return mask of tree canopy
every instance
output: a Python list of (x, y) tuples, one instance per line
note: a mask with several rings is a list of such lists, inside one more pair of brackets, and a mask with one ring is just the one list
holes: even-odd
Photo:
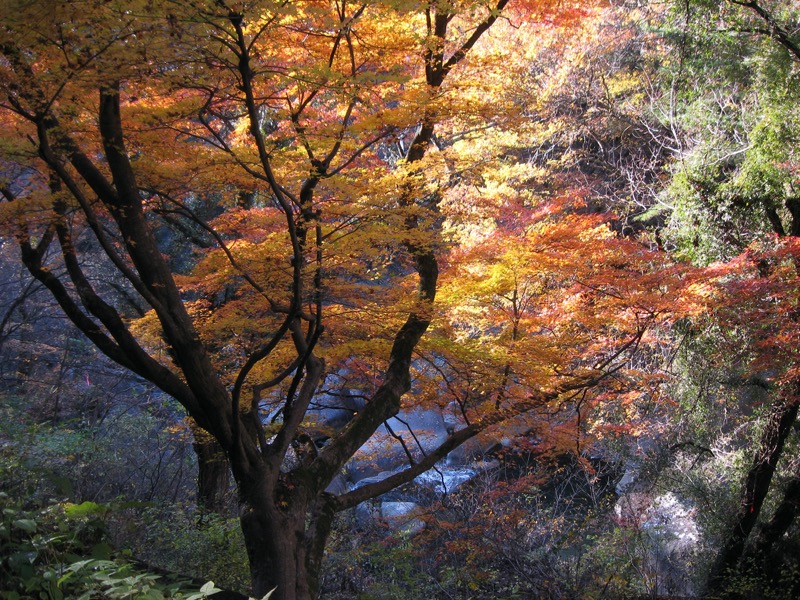
[[(797, 211), (795, 158), (797, 41), (790, 26), (797, 7), (744, 1), (692, 2), (669, 11), (626, 13), (596, 2), (482, 0), (414, 2), (280, 1), (7, 2), (0, 27), (1, 226), (33, 280), (48, 290), (70, 322), (108, 358), (178, 401), (191, 419), (198, 448), (206, 441), (220, 448), (233, 475), (254, 595), (286, 599), (318, 596), (321, 564), (335, 515), (414, 480), (466, 443), (488, 434), (532, 442), (540, 455), (575, 456), (589, 468), (590, 450), (603, 440), (662, 434), (674, 424), (673, 349), (715, 327), (728, 328), (706, 356), (726, 354), (728, 367), (765, 374), (775, 392), (769, 405), (779, 442), (764, 437), (761, 456), (773, 471), (797, 411)], [(406, 457), (403, 467), (348, 489), (336, 483), (361, 450), (396, 444)], [(424, 444), (413, 430), (394, 431), (390, 418), (430, 410), (447, 420), (447, 434)], [(743, 517), (757, 519), (772, 473), (764, 484), (742, 501)], [(730, 569), (743, 553), (736, 548), (717, 568)], [(344, 422), (325, 421), (324, 410), (346, 411)]]

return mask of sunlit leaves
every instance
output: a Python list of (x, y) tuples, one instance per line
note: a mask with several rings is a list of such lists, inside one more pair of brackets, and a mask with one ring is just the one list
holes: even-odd
[[(432, 324), (413, 361), (414, 386), (404, 401), (408, 407), (432, 405), (457, 410), (463, 424), (531, 400), (536, 394), (623, 358), (613, 355), (663, 313), (670, 288), (658, 282), (666, 267), (633, 240), (620, 239), (609, 222), (614, 218), (587, 203), (589, 188), (566, 175), (572, 148), (585, 132), (567, 128), (573, 115), (564, 106), (575, 69), (584, 66), (582, 45), (602, 28), (595, 2), (520, 2), (472, 47), (472, 35), (498, 5), (486, 2), (376, 2), (358, 5), (311, 0), (300, 2), (190, 3), (99, 3), (84, 22), (68, 2), (66, 24), (11, 21), (5, 34), (41, 35), (27, 62), (3, 71), (7, 80), (28, 72), (38, 87), (5, 112), (3, 125), (23, 148), (33, 129), (25, 125), (25, 110), (51, 110), (64, 132), (108, 174), (96, 126), (99, 87), (118, 77), (126, 147), (150, 222), (166, 240), (177, 232), (192, 242), (165, 246), (183, 266), (175, 279), (191, 320), (226, 384), (290, 314), (306, 332), (319, 322), (326, 328), (315, 349), (331, 377), (365, 394), (377, 387), (396, 335), (410, 314), (430, 316)], [(419, 299), (416, 259), (421, 249), (435, 252), (441, 275), (439, 300), (432, 305)], [(248, 375), (253, 385), (274, 379), (298, 358), (290, 340), (283, 340)], [(137, 337), (168, 366), (172, 356), (155, 311), (130, 325)], [(604, 75), (605, 94), (614, 100), (632, 97), (638, 80), (632, 72)], [(575, 418), (552, 418), (552, 443), (561, 448), (574, 433)], [(23, 194), (30, 209), (37, 195), (52, 200), (44, 175)], [(436, 126), (412, 161), (406, 157), (419, 130)], [(539, 415), (555, 415), (573, 399), (544, 402)], [(19, 150), (19, 164), (41, 169), (40, 159)], [(533, 417), (516, 420), (514, 432), (538, 427)], [(112, 222), (110, 211), (96, 206), (100, 226)], [(273, 406), (288, 384), (282, 382), (266, 402)], [(85, 65), (73, 56), (99, 53)], [(88, 186), (79, 185), (91, 204), (95, 196)], [(431, 26), (446, 17), (447, 33)], [(110, 246), (132, 241), (112, 236)]]

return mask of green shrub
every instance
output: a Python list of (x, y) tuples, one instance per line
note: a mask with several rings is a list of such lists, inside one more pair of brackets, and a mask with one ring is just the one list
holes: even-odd
[(210, 582), (198, 589), (189, 582), (142, 571), (114, 554), (106, 539), (105, 519), (110, 508), (90, 502), (80, 504), (56, 503), (37, 508), (24, 507), (5, 493), (0, 492), (0, 508), (2, 515), (0, 530), (0, 579), (5, 583), (0, 595), (3, 600), (21, 600), (25, 599), (60, 600), (71, 598), (82, 600), (107, 599), (146, 600), (200, 600), (219, 590)]
[(118, 511), (111, 515), (110, 527), (116, 546), (128, 548), (134, 556), (153, 566), (197, 578), (213, 580), (226, 589), (244, 591), (250, 588), (250, 577), (247, 556), (238, 519), (212, 514), (201, 516), (192, 504), (136, 504)]

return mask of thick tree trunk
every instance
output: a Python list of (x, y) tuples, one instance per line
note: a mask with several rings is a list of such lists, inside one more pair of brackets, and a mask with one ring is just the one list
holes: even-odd
[(280, 466), (263, 460), (257, 455), (244, 456), (235, 451), (230, 454), (232, 471), (237, 483), (241, 527), (248, 556), (251, 575), (251, 594), (259, 600), (272, 591), (271, 600), (311, 600), (317, 597), (319, 590), (319, 578), (321, 561), (336, 506), (333, 497), (319, 490), (305, 478), (301, 468), (290, 473), (280, 472)]
[(264, 529), (256, 532), (249, 525), (245, 536), (251, 572), (253, 595), (258, 600), (274, 589), (270, 600), (312, 600), (311, 587), (306, 568), (302, 546), (298, 542), (298, 535), (302, 540), (302, 532), (272, 528), (267, 537)]
[(798, 402), (796, 398), (786, 399), (781, 398), (773, 406), (761, 438), (760, 445), (746, 478), (742, 492), (739, 509), (732, 526), (707, 579), (706, 597), (725, 597), (726, 579), (735, 572), (744, 553), (746, 543), (756, 523), (768, 491), (779, 459), (782, 453), (785, 441), (798, 414)]
[(249, 561), (252, 580), (252, 594), (257, 600), (272, 592), (270, 600), (312, 600), (317, 597), (319, 572), (314, 564), (310, 570), (306, 526), (306, 512), (304, 504), (288, 502), (281, 506), (275, 506), (266, 499), (242, 502), (240, 519)]

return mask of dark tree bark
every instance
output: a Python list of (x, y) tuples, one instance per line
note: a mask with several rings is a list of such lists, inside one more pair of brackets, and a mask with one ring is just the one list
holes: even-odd
[(800, 477), (795, 476), (785, 486), (783, 497), (770, 521), (760, 526), (758, 533), (754, 541), (752, 550), (749, 554), (756, 560), (763, 563), (771, 553), (782, 537), (794, 523), (800, 509)]
[(747, 541), (757, 521), (769, 489), (786, 440), (796, 419), (798, 411), (798, 398), (780, 398), (773, 406), (762, 434), (759, 446), (745, 480), (737, 513), (709, 574), (706, 587), (706, 597), (725, 597), (726, 579), (738, 571), (739, 563), (743, 556)]
[(202, 512), (210, 512), (220, 514), (225, 514), (229, 511), (230, 479), (230, 470), (226, 456), (222, 447), (205, 432), (196, 432), (193, 447), (198, 463), (197, 497), (197, 503)]

